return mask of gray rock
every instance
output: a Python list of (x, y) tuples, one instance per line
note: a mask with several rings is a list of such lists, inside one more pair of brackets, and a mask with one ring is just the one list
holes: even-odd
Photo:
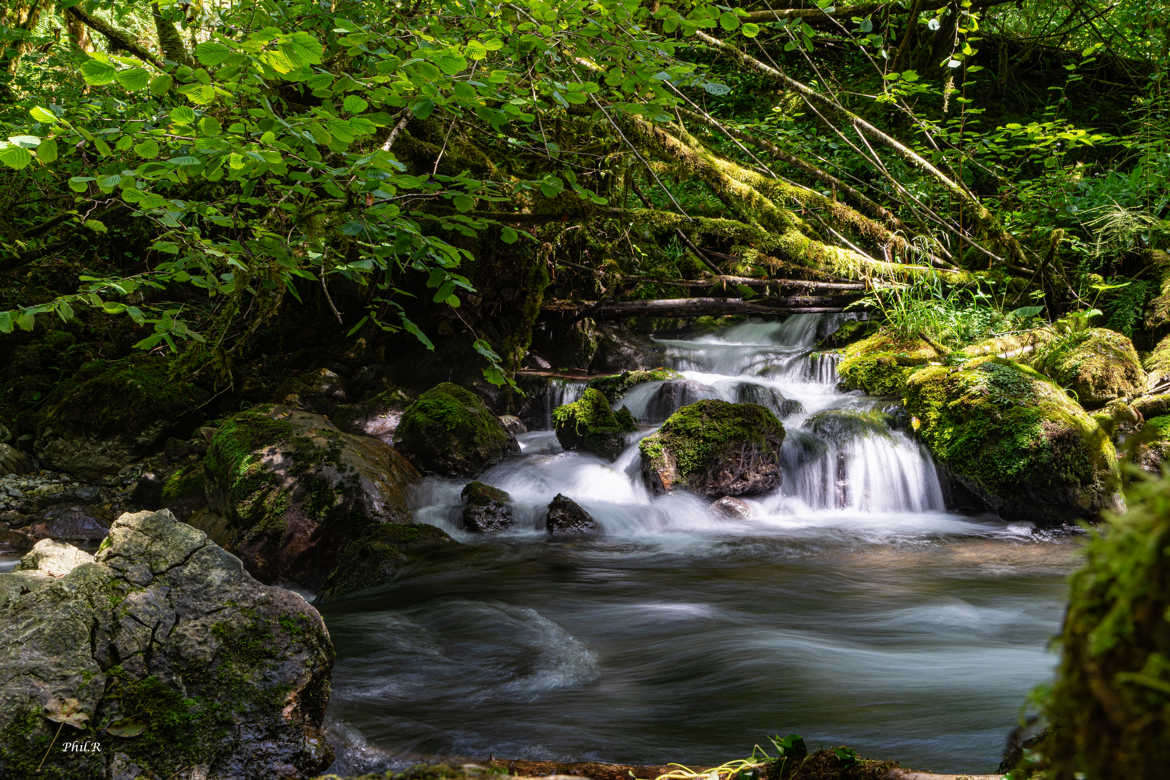
[(709, 507), (715, 514), (728, 519), (749, 519), (752, 515), (751, 508), (742, 500), (732, 497), (725, 496), (714, 502)]
[(34, 471), (33, 463), (27, 455), (9, 444), (0, 442), (0, 476), (11, 474), (26, 474)]
[(680, 408), (698, 401), (717, 397), (719, 393), (712, 387), (692, 380), (678, 379), (663, 382), (648, 401), (644, 418), (645, 422), (659, 423), (664, 421)]
[(476, 481), (468, 484), (462, 491), (463, 506), (461, 516), (462, 524), (465, 530), (478, 533), (491, 533), (509, 529), (514, 523), (512, 498), (507, 492), (481, 482)]
[(561, 494), (557, 494), (549, 505), (546, 520), (546, 527), (549, 534), (556, 536), (567, 536), (592, 535), (601, 533), (601, 527), (591, 515), (573, 500)]
[(786, 398), (778, 389), (768, 386), (754, 383), (744, 382), (736, 386), (736, 401), (740, 403), (754, 403), (765, 407), (781, 418), (802, 412), (804, 408), (800, 401)]
[(81, 564), (94, 562), (94, 556), (76, 547), (51, 539), (42, 539), (35, 544), (31, 551), (21, 558), (18, 569), (24, 571), (36, 571), (49, 576), (64, 576)]
[(66, 724), (61, 738), (99, 743), (102, 750), (88, 753), (48, 752), (43, 774), (48, 777), (116, 778), (138, 776), (303, 778), (315, 775), (331, 763), (331, 751), (320, 730), (328, 697), (333, 650), (321, 617), (300, 596), (279, 588), (263, 586), (250, 577), (237, 559), (165, 511), (121, 515), (93, 562), (80, 562), (63, 576), (28, 587), (40, 570), (0, 574), (0, 777), (30, 777), (61, 724)]
[(338, 564), (330, 574), (315, 604), (325, 604), (361, 591), (366, 591), (393, 582), (413, 567), (435, 558), (446, 558), (465, 548), (438, 527), (420, 523), (412, 524), (383, 523), (346, 545), (340, 553)]
[(519, 417), (512, 415), (502, 415), (498, 418), (507, 431), (514, 436), (517, 436), (528, 432), (528, 428)]

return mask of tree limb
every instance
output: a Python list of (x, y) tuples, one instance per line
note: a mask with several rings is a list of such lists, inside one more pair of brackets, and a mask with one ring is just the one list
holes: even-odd
[(76, 5), (66, 9), (65, 14), (79, 21), (99, 33), (109, 41), (113, 48), (120, 48), (149, 63), (160, 69), (164, 68), (161, 60), (138, 42), (128, 33), (114, 27), (103, 20), (88, 13)]

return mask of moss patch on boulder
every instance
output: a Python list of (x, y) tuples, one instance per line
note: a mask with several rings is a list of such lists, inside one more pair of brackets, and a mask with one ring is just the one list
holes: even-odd
[(704, 400), (684, 407), (668, 418), (659, 431), (643, 439), (640, 444), (643, 473), (648, 485), (656, 492), (666, 492), (676, 488), (687, 488), (710, 498), (760, 494), (778, 487), (781, 481), (780, 454), (785, 434), (782, 424), (769, 410), (756, 404), (734, 404), (718, 400)]
[(625, 447), (625, 434), (637, 428), (628, 409), (622, 407), (623, 414), (620, 419), (612, 409), (605, 395), (594, 387), (587, 387), (580, 399), (572, 403), (560, 406), (553, 413), (554, 429), (558, 440), (566, 450), (583, 450), (611, 460), (617, 459)]
[(683, 378), (681, 374), (673, 369), (661, 368), (626, 371), (621, 373), (597, 377), (589, 381), (589, 387), (600, 391), (610, 404), (614, 404), (631, 389), (640, 384), (657, 381), (664, 381)]
[(1053, 777), (1163, 778), (1170, 763), (1170, 576), (1170, 480), (1150, 480), (1139, 483), (1129, 495), (1129, 511), (1112, 519), (1087, 545), (1085, 566), (1071, 579), (1070, 598), (1061, 635), (1061, 664), (1047, 709), (1051, 729), (1039, 752), (1046, 757)]
[(1081, 519), (1098, 519), (1104, 509), (1115, 507), (1120, 481), (1116, 452), (1106, 432), (1064, 392), (1034, 370), (1002, 358), (980, 358), (958, 367), (932, 366), (919, 369), (910, 376), (906, 386), (906, 410), (920, 421), (919, 435), (939, 461), (964, 485), (1007, 519), (1055, 526)]
[(841, 388), (848, 390), (860, 390), (873, 395), (901, 395), (908, 373), (914, 368), (940, 358), (939, 354), (932, 346), (923, 340), (901, 340), (886, 332), (881, 331), (844, 348), (838, 367), (838, 373)]
[(1093, 328), (1073, 337), (1053, 339), (1038, 350), (1032, 363), (1035, 368), (1072, 392), (1080, 403), (1087, 408), (1097, 408), (1117, 398), (1137, 395), (1144, 390), (1147, 378), (1131, 341), (1125, 335), (1103, 328)]
[(869, 337), (880, 327), (875, 320), (851, 320), (843, 323), (833, 332), (823, 338), (817, 343), (816, 348), (821, 351), (839, 349), (851, 343)]
[(1152, 351), (1148, 354), (1143, 362), (1144, 367), (1148, 373), (1148, 389), (1163, 388), (1170, 382), (1170, 334), (1158, 342)]
[(405, 411), (395, 433), (395, 444), (421, 471), (454, 476), (472, 476), (508, 456), (519, 453), (519, 444), (477, 394), (446, 381), (424, 392)]

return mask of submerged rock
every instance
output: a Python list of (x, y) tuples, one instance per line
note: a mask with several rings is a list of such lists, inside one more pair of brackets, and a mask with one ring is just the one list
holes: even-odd
[(1103, 328), (1093, 328), (1075, 336), (1054, 339), (1038, 350), (1032, 364), (1036, 369), (1050, 377), (1059, 385), (1070, 390), (1081, 405), (1087, 408), (1097, 408), (1114, 399), (1138, 395), (1145, 389), (1147, 377), (1132, 343), (1125, 335)]
[(648, 400), (643, 418), (647, 423), (660, 423), (682, 407), (701, 400), (717, 397), (718, 393), (712, 386), (691, 380), (679, 379), (664, 381)]
[(934, 455), (960, 483), (1006, 519), (1033, 522), (1042, 525), (1060, 525), (1080, 519), (1098, 519), (1104, 510), (1118, 507), (1120, 479), (1116, 452), (1106, 432), (1061, 390), (1036, 371), (1002, 358), (979, 358), (958, 367), (934, 366), (917, 370), (908, 380), (906, 409), (920, 421), (919, 435)]
[(465, 486), (461, 493), (463, 504), (461, 517), (463, 529), (477, 533), (491, 533), (509, 529), (514, 523), (512, 498), (507, 492), (482, 482), (474, 481)]
[(574, 402), (559, 407), (553, 411), (554, 427), (558, 441), (565, 450), (583, 450), (611, 460), (616, 459), (626, 447), (625, 434), (636, 429), (628, 412), (620, 419), (613, 411), (605, 396), (597, 388), (586, 388), (581, 398)]
[(549, 505), (545, 522), (548, 533), (554, 536), (592, 535), (601, 533), (601, 527), (593, 517), (576, 502), (562, 494), (557, 494)]
[(423, 393), (404, 412), (395, 434), (395, 444), (421, 471), (452, 476), (472, 476), (505, 458), (520, 452), (519, 444), (478, 395), (456, 384), (444, 382)]
[(720, 516), (729, 519), (750, 519), (752, 515), (752, 511), (749, 505), (745, 502), (739, 499), (725, 496), (712, 503), (710, 506), (711, 511)]
[(824, 441), (840, 444), (868, 435), (889, 435), (890, 431), (887, 416), (880, 412), (849, 409), (829, 409), (817, 413), (809, 417), (805, 424), (806, 428)]
[(733, 404), (717, 400), (705, 400), (682, 408), (668, 419), (658, 432), (642, 440), (640, 447), (643, 474), (648, 486), (658, 494), (682, 487), (713, 499), (725, 496), (757, 495), (779, 487), (781, 480), (780, 455), (785, 433), (783, 426), (769, 410), (756, 404)]
[[(246, 777), (301, 778), (315, 776), (332, 762), (332, 751), (320, 730), (329, 696), (333, 649), (321, 617), (300, 596), (280, 588), (262, 586), (244, 571), (240, 561), (165, 511), (123, 515), (116, 521), (105, 544), (92, 561), (78, 551), (68, 563), (61, 554), (26, 559), (33, 568), (0, 576), (0, 777)], [(56, 741), (100, 743), (101, 751), (73, 753), (47, 749)]]
[(338, 555), (338, 564), (330, 574), (316, 601), (319, 605), (328, 603), (349, 595), (393, 582), (412, 566), (436, 557), (445, 556), (462, 547), (440, 528), (422, 523), (400, 524), (387, 523), (374, 527), (364, 535), (349, 542)]
[(409, 522), (408, 493), (419, 477), (417, 470), (391, 447), (370, 437), (342, 433), (325, 417), (278, 406), (265, 406), (242, 412), (224, 421), (213, 437), (204, 460), (208, 505), (223, 519), (197, 514), (190, 521), (211, 533), (217, 542), (239, 555), (253, 575), (265, 582), (285, 581), (316, 588), (332, 568), (343, 545), (380, 523)]

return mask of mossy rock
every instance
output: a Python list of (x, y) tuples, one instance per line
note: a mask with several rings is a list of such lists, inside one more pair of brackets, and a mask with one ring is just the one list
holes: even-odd
[(1115, 399), (1137, 395), (1145, 389), (1147, 377), (1131, 341), (1125, 335), (1103, 328), (1093, 328), (1075, 336), (1054, 339), (1039, 349), (1031, 363), (1038, 370), (1072, 392), (1083, 407), (1098, 408)]
[(1009, 358), (1021, 363), (1028, 363), (1048, 344), (1057, 338), (1056, 332), (1050, 325), (993, 337), (964, 347), (960, 353), (968, 358), (994, 356)]
[(209, 507), (228, 521), (223, 526), (209, 523), (206, 528), (218, 542), (242, 558), (252, 575), (266, 582), (291, 582), (307, 587), (318, 587), (335, 564), (341, 547), (379, 523), (408, 523), (410, 493), (420, 474), (391, 447), (374, 438), (342, 433), (325, 417), (280, 406), (260, 406), (223, 420), (211, 441), (203, 461)]
[(115, 361), (95, 361), (85, 365), (53, 394), (38, 415), (36, 450), (38, 457), (50, 467), (86, 478), (97, 479), (110, 475), (160, 445), (166, 435), (188, 429), (197, 423), (198, 408), (208, 397), (206, 392), (190, 382), (172, 378), (168, 362), (157, 358), (127, 359)]
[(1106, 432), (1071, 398), (1038, 372), (1003, 358), (979, 358), (958, 367), (928, 366), (911, 373), (906, 385), (906, 410), (920, 422), (919, 435), (934, 455), (960, 483), (1007, 519), (1057, 526), (1081, 519), (1097, 520), (1103, 510), (1116, 506), (1120, 479), (1116, 452)]
[(575, 402), (558, 407), (553, 413), (554, 429), (558, 440), (566, 451), (581, 450), (593, 453), (610, 460), (616, 459), (625, 448), (625, 434), (636, 429), (632, 416), (626, 408), (622, 407), (625, 413), (620, 420), (615, 414), (605, 396), (595, 388), (587, 387), (581, 397)]
[(649, 487), (659, 493), (683, 487), (713, 499), (725, 496), (757, 495), (775, 489), (781, 482), (780, 456), (785, 434), (783, 426), (770, 410), (756, 404), (734, 404), (718, 400), (704, 400), (684, 407), (668, 418), (659, 431), (643, 439), (640, 444), (643, 475)]
[(520, 451), (518, 443), (478, 395), (453, 383), (445, 382), (425, 391), (404, 412), (395, 434), (395, 444), (421, 471), (452, 476), (473, 476), (503, 459)]
[(546, 530), (552, 536), (563, 537), (596, 535), (602, 532), (600, 524), (584, 509), (576, 502), (564, 495), (558, 493), (548, 506), (545, 521)]
[(1170, 334), (1159, 341), (1155, 348), (1144, 358), (1143, 365), (1148, 373), (1147, 385), (1149, 389), (1161, 388), (1164, 393), (1165, 386), (1170, 383)]
[(902, 394), (907, 376), (915, 368), (940, 358), (937, 351), (924, 340), (905, 340), (899, 339), (884, 331), (880, 331), (845, 348), (838, 366), (839, 385), (846, 390), (860, 390), (873, 395), (897, 396)]
[(397, 524), (387, 523), (372, 528), (364, 535), (348, 543), (340, 553), (337, 565), (329, 575), (315, 603), (325, 604), (359, 592), (394, 582), (415, 563), (447, 555), (463, 547), (438, 527), (420, 523)]
[(610, 404), (614, 404), (633, 387), (643, 383), (681, 379), (682, 375), (673, 369), (661, 368), (651, 369), (642, 369), (623, 372), (594, 378), (588, 382), (589, 387), (600, 391)]
[(1087, 544), (1085, 565), (1071, 578), (1069, 602), (1060, 639), (1062, 658), (1047, 710), (1051, 730), (1037, 752), (1046, 758), (1044, 769), (1053, 777), (1127, 778), (1150, 780), (1165, 777), (1170, 761), (1170, 505), (1170, 479), (1141, 481), (1129, 494), (1129, 510), (1113, 519)]
[(1170, 415), (1163, 415), (1146, 420), (1144, 425), (1132, 442), (1132, 457), (1134, 462), (1145, 471), (1155, 475), (1160, 475), (1166, 467), (1170, 465)]

